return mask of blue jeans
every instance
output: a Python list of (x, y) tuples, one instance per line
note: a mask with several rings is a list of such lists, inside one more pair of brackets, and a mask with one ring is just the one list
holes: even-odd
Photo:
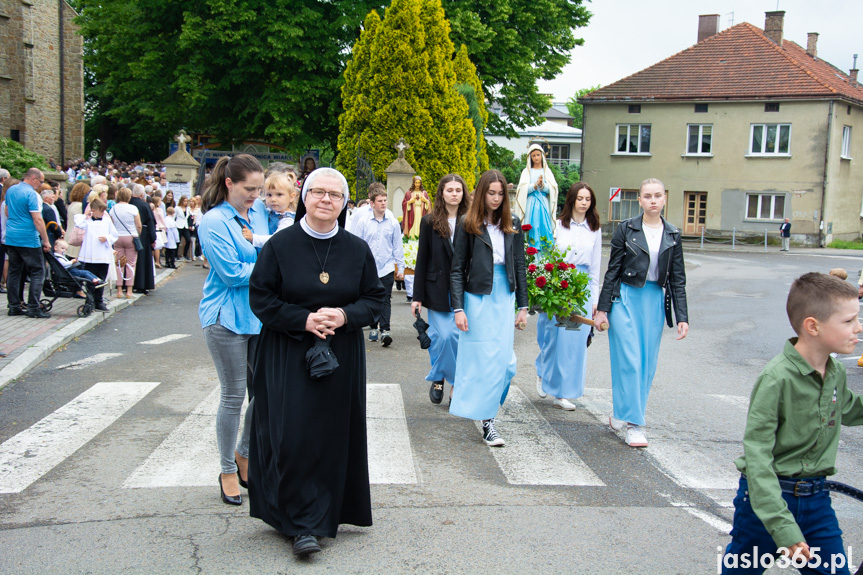
[[(831, 574), (831, 560), (836, 567), (832, 572), (839, 575), (850, 575), (843, 546), (842, 535), (831, 502), (829, 492), (823, 491), (814, 495), (798, 497), (788, 493), (782, 494), (789, 510), (798, 524), (810, 549), (818, 548), (819, 564), (816, 568), (806, 566), (798, 571), (803, 574)], [(738, 492), (734, 500), (735, 510), (731, 534), (732, 540), (726, 549), (723, 564), (722, 574), (760, 574), (764, 572), (763, 561), (758, 561), (759, 565), (746, 568), (741, 567), (744, 553), (751, 560), (754, 548), (757, 547), (759, 558), (769, 562), (771, 557), (775, 559), (777, 546), (759, 518), (755, 514), (751, 506), (746, 478), (741, 475)], [(738, 568), (724, 566), (732, 565), (735, 557), (738, 561)]]
[(76, 277), (74, 278), (82, 279), (86, 281), (93, 282), (93, 280), (97, 280), (101, 283), (101, 278), (100, 278), (88, 270), (79, 268), (69, 268), (68, 270), (71, 276)]
[(247, 388), (247, 382), (251, 382), (251, 372), (257, 341), (257, 335), (247, 334), (236, 334), (217, 323), (204, 328), (204, 338), (214, 362), (221, 387), (220, 401), (216, 419), (217, 443), (219, 448), (221, 472), (226, 474), (235, 473), (236, 469), (234, 449), (243, 457), (248, 457), (254, 398), (250, 396), (250, 401), (245, 414), (242, 434), (239, 434), (240, 415)]

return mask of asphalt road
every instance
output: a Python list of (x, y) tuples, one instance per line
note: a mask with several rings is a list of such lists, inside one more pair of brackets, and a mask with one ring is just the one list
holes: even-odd
[[(498, 427), (509, 445), (496, 451), (483, 445), (475, 423), (448, 415), (445, 402), (437, 407), (428, 401), (427, 353), (419, 349), (404, 292), (394, 292), (393, 346), (368, 345), (370, 448), (377, 482), (372, 485), (374, 527), (343, 527), (336, 540), (324, 540), (324, 551), (305, 562), (290, 555), (290, 541), (248, 514), (247, 504), (237, 508), (221, 504), (216, 481), (215, 442), (211, 428), (217, 379), (196, 318), (204, 272), (187, 265), (150, 296), (115, 315), (0, 392), (0, 570), (5, 573), (581, 573), (715, 574), (718, 548), (727, 544), (736, 474), (732, 461), (740, 454), (749, 391), (759, 371), (792, 334), (783, 310), (790, 281), (804, 272), (846, 266), (855, 278), (861, 258), (817, 255), (744, 254), (690, 251), (687, 255), (690, 337), (678, 342), (667, 329), (648, 410), (648, 450), (629, 449), (607, 426), (610, 384), (607, 338), (596, 336), (589, 354), (587, 391), (575, 412), (563, 412), (535, 395), (535, 317), (525, 333), (516, 333), (518, 373)], [(862, 487), (863, 429), (844, 428), (837, 479)], [(863, 559), (863, 505), (834, 495), (839, 520), (858, 563)], [(863, 372), (851, 356), (840, 358), (848, 368), (850, 388), (863, 394)], [(14, 443), (23, 452), (16, 465), (2, 458)], [(99, 426), (85, 430), (81, 414), (98, 414)]]

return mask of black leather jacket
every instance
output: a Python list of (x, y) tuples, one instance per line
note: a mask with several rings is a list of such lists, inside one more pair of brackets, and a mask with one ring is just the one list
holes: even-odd
[[(608, 312), (612, 309), (612, 299), (620, 296), (620, 282), (639, 288), (645, 285), (650, 259), (646, 238), (642, 229), (642, 215), (622, 222), (616, 228), (611, 241), (611, 252), (608, 267), (598, 301), (597, 310)], [(680, 232), (663, 218), (664, 232), (660, 245), (657, 270), (658, 274), (657, 283), (665, 288), (665, 305), (666, 321), (669, 327), (673, 326), (671, 314), (672, 303), (677, 322), (688, 322), (687, 303), (685, 289), (686, 278)]]
[[(481, 235), (466, 233), (463, 222), (459, 223), (454, 236), (452, 267), (450, 276), (452, 309), (464, 309), (464, 292), (486, 295), (491, 294), (493, 278), (493, 248), (487, 229), (483, 226)], [(515, 292), (517, 307), (522, 308), (528, 307), (528, 298), (524, 243), (524, 237), (518, 217), (512, 216), (514, 234), (504, 234), (505, 262), (510, 292)]]

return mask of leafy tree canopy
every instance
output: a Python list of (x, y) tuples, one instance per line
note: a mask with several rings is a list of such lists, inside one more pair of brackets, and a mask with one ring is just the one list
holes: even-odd
[(7, 138), (0, 138), (0, 167), (9, 171), (12, 178), (21, 179), (27, 170), (34, 167), (44, 170), (49, 170), (48, 165), (44, 157), (26, 148), (19, 143)]
[(574, 118), (573, 123), (574, 127), (581, 129), (583, 128), (583, 105), (578, 102), (578, 98), (579, 98), (601, 88), (601, 84), (596, 86), (582, 89), (577, 91), (575, 95), (570, 98), (566, 103), (569, 114)]

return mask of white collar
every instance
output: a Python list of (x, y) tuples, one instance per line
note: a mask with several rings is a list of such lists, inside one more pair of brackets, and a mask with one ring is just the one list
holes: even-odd
[(333, 228), (330, 232), (322, 233), (316, 231), (312, 229), (306, 221), (306, 217), (305, 214), (300, 221), (300, 225), (305, 232), (312, 237), (316, 239), (328, 239), (334, 237), (338, 232), (339, 226), (337, 221)]

